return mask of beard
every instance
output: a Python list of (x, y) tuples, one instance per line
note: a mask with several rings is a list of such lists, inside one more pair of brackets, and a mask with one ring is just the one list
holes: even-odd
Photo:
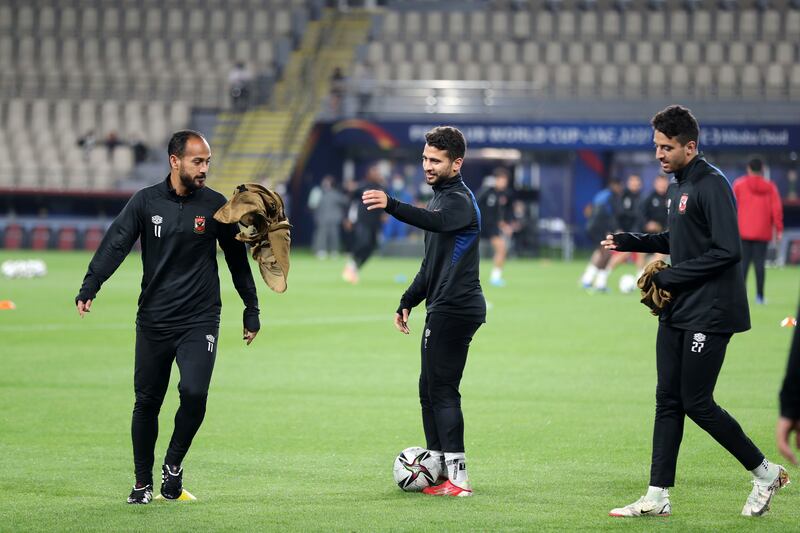
[(182, 170), (179, 173), (179, 178), (182, 184), (187, 190), (187, 191), (192, 192), (201, 188), (204, 187), (206, 177), (205, 173), (192, 176)]
[(441, 173), (435, 173), (432, 175), (426, 173), (425, 178), (427, 184), (433, 186), (441, 183), (453, 177), (452, 164), (445, 170)]

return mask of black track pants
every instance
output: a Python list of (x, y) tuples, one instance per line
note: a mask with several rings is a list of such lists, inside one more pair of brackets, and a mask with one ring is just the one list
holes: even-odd
[(713, 393), (731, 334), (714, 334), (676, 329), (660, 323), (657, 340), (657, 371), (658, 375), (650, 486), (669, 487), (674, 486), (677, 457), (683, 433), (685, 415), (690, 418), (725, 448), (748, 470), (756, 468), (765, 457), (745, 434), (734, 418), (713, 401)]
[(218, 326), (213, 324), (205, 326), (194, 326), (188, 329), (163, 331), (137, 328), (134, 381), (135, 401), (132, 418), (132, 439), (136, 480), (145, 483), (152, 482), (152, 472), (154, 461), (154, 449), (158, 434), (158, 416), (169, 382), (172, 363), (176, 360), (180, 375), (178, 387), (180, 395), (180, 405), (175, 417), (175, 425), (164, 462), (171, 465), (180, 465), (204, 417), (208, 390), (215, 360), (217, 347)]
[(763, 299), (764, 294), (766, 253), (768, 244), (766, 241), (758, 241), (742, 240), (742, 267), (744, 276), (746, 281), (751, 261), (755, 269), (756, 279), (756, 295)]
[(422, 410), (422, 420), (428, 449), (446, 452), (464, 452), (464, 426), (459, 389), (460, 382), (466, 363), (469, 346), (473, 336), (481, 324), (438, 314), (431, 314), (427, 316), (421, 344), (421, 373), (419, 383), (419, 391)]
[(354, 227), (353, 234), (352, 257), (357, 268), (361, 268), (371, 256), (377, 248), (378, 243), (376, 230), (364, 223), (357, 222)]

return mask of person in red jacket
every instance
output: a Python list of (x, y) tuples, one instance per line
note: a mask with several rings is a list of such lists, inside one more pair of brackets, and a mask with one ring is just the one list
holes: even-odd
[(763, 175), (763, 162), (756, 157), (748, 162), (747, 174), (735, 180), (733, 188), (738, 207), (738, 221), (742, 244), (742, 269), (746, 280), (751, 261), (754, 265), (756, 276), (756, 303), (764, 305), (765, 264), (767, 245), (773, 238), (773, 229), (777, 240), (781, 240), (783, 229), (783, 218), (782, 205), (777, 188), (774, 183), (766, 180)]

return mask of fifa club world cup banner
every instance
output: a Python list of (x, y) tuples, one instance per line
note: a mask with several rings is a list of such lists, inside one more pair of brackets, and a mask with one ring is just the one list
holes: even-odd
[[(650, 150), (653, 146), (653, 133), (650, 125), (604, 124), (558, 124), (536, 123), (517, 124), (501, 123), (451, 123), (464, 133), (470, 148), (558, 149), (627, 150)], [(386, 150), (398, 148), (417, 147), (424, 143), (424, 133), (444, 122), (375, 122), (359, 119), (349, 119), (332, 124), (333, 143), (340, 146), (371, 145)], [(800, 126), (790, 125), (707, 125), (701, 123), (700, 148), (760, 150), (758, 149), (777, 149), (800, 150)]]

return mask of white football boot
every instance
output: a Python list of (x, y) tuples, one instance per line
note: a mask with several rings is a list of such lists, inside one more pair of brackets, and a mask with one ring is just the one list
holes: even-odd
[(748, 497), (741, 514), (744, 516), (751, 516), (756, 517), (764, 515), (770, 508), (770, 503), (776, 491), (790, 483), (788, 473), (783, 466), (778, 465), (778, 473), (773, 481), (766, 483), (756, 479), (752, 480), (753, 485), (753, 489)]
[(671, 515), (671, 506), (668, 498), (664, 498), (657, 500), (649, 500), (643, 495), (639, 500), (624, 507), (612, 509), (609, 513), (609, 516), (616, 517), (637, 517), (652, 516), (665, 517)]

